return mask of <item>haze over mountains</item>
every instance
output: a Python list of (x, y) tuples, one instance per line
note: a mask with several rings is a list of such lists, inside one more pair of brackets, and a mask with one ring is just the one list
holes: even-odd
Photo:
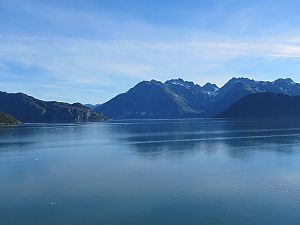
[(85, 106), (93, 110), (94, 109), (102, 104), (84, 104)]
[(185, 81), (179, 78), (170, 80), (163, 83), (155, 80), (141, 82), (125, 93), (120, 94), (107, 102), (95, 108), (95, 112), (100, 112), (112, 119), (131, 119), (162, 118), (206, 117), (214, 117), (222, 113), (235, 103), (246, 96), (256, 93), (267, 92), (292, 96), (300, 95), (300, 85), (289, 78), (285, 79), (278, 79), (272, 82), (266, 81), (257, 81), (246, 78), (233, 78), (226, 83), (223, 87), (217, 87), (217, 85), (208, 83), (201, 87), (201, 86), (192, 82)]

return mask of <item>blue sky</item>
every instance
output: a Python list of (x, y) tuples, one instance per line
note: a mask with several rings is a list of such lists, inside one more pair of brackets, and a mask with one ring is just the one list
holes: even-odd
[(233, 76), (242, 76), (262, 80), (273, 80), (280, 77), (290, 77), (300, 83), (300, 26), (299, 1), (258, 1), (214, 0), (210, 1), (198, 0), (183, 1), (173, 0), (132, 0), (128, 1), (120, 0), (48, 0), (0, 0), (0, 91), (23, 92), (45, 100), (55, 100), (71, 102), (96, 103), (104, 102), (119, 93), (126, 91), (138, 82), (144, 80), (156, 79), (164, 81), (171, 78), (181, 78), (201, 84), (209, 82), (221, 85)]

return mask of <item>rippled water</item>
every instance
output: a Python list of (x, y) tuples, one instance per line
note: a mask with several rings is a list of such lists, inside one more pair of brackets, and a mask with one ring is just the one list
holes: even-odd
[(0, 127), (0, 225), (13, 225), (59, 225), (118, 225), (122, 224), (135, 225), (197, 224), (214, 225), (224, 224), (245, 225), (261, 224), (284, 225), (300, 225), (300, 121), (283, 119), (275, 120), (242, 120), (238, 121), (222, 120), (192, 119), (190, 120), (159, 120), (119, 121), (100, 123), (74, 124), (31, 124), (9, 127)]

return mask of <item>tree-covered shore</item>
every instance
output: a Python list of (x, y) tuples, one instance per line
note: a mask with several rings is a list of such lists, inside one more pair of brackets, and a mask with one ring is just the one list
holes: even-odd
[(8, 114), (0, 112), (0, 124), (19, 124), (20, 122), (19, 120), (12, 116)]

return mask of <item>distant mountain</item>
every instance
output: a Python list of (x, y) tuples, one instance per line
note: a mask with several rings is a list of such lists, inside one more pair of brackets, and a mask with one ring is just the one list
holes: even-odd
[(83, 105), (91, 109), (92, 110), (93, 110), (97, 107), (101, 105), (102, 104), (85, 104)]
[(14, 117), (8, 114), (0, 112), (0, 124), (19, 124), (20, 122)]
[(209, 107), (214, 96), (219, 89), (216, 85), (210, 84), (208, 83), (202, 87), (197, 84), (195, 84), (192, 82), (185, 81), (179, 78), (180, 79), (174, 79), (167, 81), (163, 84), (167, 90), (172, 93), (178, 98), (179, 98), (187, 105), (193, 109), (200, 112), (204, 115), (204, 112), (207, 111), (208, 107)]
[(293, 96), (300, 95), (300, 85), (289, 78), (285, 79), (279, 79), (272, 82), (266, 81), (257, 81), (246, 78), (233, 78), (226, 83), (221, 89), (214, 84), (208, 83), (201, 87), (201, 86), (192, 82), (185, 81), (179, 78), (169, 80), (164, 83), (155, 80), (149, 81), (144, 81), (138, 84), (127, 92), (119, 95), (107, 102), (95, 108), (95, 111), (102, 112), (109, 117), (115, 119), (142, 118), (171, 118), (194, 117), (213, 117), (223, 112), (236, 102), (248, 95), (256, 93), (269, 92)]
[[(191, 107), (188, 103), (183, 97), (176, 94), (177, 92), (171, 90), (172, 84), (164, 84), (158, 81), (153, 80), (151, 81), (144, 81), (138, 84), (127, 92), (119, 95), (107, 102), (95, 108), (95, 111), (102, 112), (110, 118), (116, 119), (135, 118), (178, 118), (182, 117), (189, 116), (201, 115), (202, 111)], [(189, 94), (193, 95), (193, 92), (189, 92)], [(179, 86), (178, 88), (181, 88), (181, 84)]]
[(270, 93), (272, 92), (266, 92), (264, 93), (257, 93), (250, 95), (243, 98), (231, 106), (225, 112), (221, 113), (218, 117), (229, 118), (234, 118), (267, 117), (300, 117), (300, 96), (292, 96), (280, 94)]
[(0, 92), (0, 111), (4, 112), (16, 117), (22, 122), (69, 122), (92, 121), (102, 121), (104, 118), (102, 114), (93, 111), (87, 107), (79, 103), (70, 104), (66, 103), (51, 101), (45, 101), (39, 100), (25, 94), (21, 93), (11, 94), (13, 93)]
[(207, 83), (201, 88), (201, 92), (208, 95), (209, 96), (215, 96), (219, 89), (219, 87), (217, 85), (209, 83)]

